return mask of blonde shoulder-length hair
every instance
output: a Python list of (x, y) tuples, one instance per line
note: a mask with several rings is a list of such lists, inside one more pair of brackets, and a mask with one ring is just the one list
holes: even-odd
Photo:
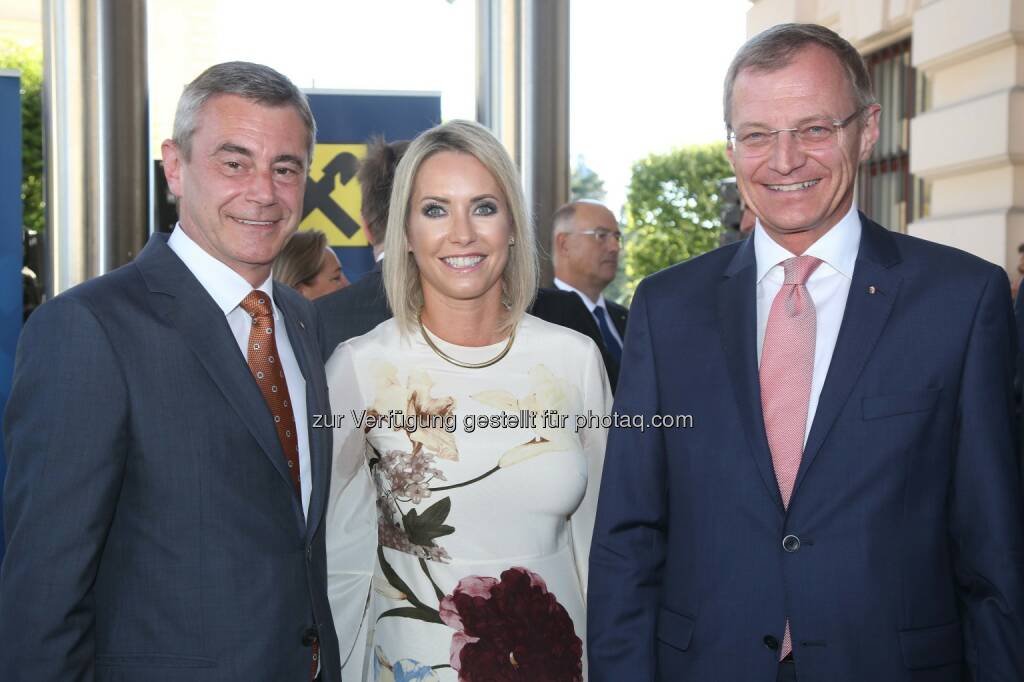
[(399, 328), (407, 334), (418, 330), (418, 319), (424, 303), (419, 269), (411, 252), (407, 232), (410, 204), (417, 174), (424, 161), (438, 152), (453, 151), (472, 155), (492, 174), (503, 194), (510, 214), (514, 244), (509, 247), (509, 257), (502, 276), (502, 300), (507, 310), (500, 332), (508, 332), (522, 318), (535, 297), (539, 278), (538, 257), (533, 225), (527, 210), (519, 176), (514, 164), (502, 145), (485, 127), (471, 121), (455, 120), (425, 131), (413, 141), (397, 166), (390, 201), (383, 262), (383, 275), (388, 301)]

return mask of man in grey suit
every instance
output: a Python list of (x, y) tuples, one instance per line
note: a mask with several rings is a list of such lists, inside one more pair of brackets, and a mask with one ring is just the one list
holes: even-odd
[(4, 427), (9, 462), (4, 497), (8, 549), (0, 574), (0, 677), (4, 682), (86, 680), (172, 682), (340, 680), (337, 642), (327, 599), (323, 519), (330, 472), (330, 431), (313, 427), (315, 414), (330, 412), (317, 335), (315, 309), (298, 294), (271, 281), (271, 263), (298, 223), (316, 128), (304, 96), (284, 76), (265, 66), (235, 62), (211, 67), (186, 88), (178, 104), (173, 138), (162, 143), (167, 180), (179, 201), (180, 222), (170, 237), (155, 234), (133, 263), (67, 291), (37, 310), (23, 330)]

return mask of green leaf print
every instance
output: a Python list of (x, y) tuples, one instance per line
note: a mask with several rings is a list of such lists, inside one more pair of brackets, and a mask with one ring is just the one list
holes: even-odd
[(451, 510), (451, 500), (447, 497), (440, 500), (429, 507), (421, 515), (414, 509), (403, 515), (403, 525), (409, 539), (413, 544), (422, 545), (430, 545), (436, 538), (455, 533), (454, 527), (443, 524)]

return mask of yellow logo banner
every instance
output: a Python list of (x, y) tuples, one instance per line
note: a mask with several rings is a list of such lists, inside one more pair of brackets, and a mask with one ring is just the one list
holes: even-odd
[(367, 246), (368, 242), (360, 227), (361, 195), (356, 173), (360, 160), (366, 155), (366, 144), (316, 144), (305, 193), (301, 230), (319, 229), (327, 235), (329, 245), (333, 247)]

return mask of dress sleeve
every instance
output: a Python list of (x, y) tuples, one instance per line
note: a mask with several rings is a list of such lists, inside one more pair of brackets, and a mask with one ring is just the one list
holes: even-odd
[[(570, 522), (575, 564), (584, 596), (587, 590), (589, 556), (603, 468), (607, 435), (607, 430), (594, 420), (588, 419), (588, 426), (580, 430), (580, 440), (587, 464), (587, 483), (585, 495), (580, 505), (571, 517)], [(583, 415), (594, 415), (602, 417), (611, 413), (612, 397), (609, 381), (599, 350), (592, 340), (588, 340), (582, 372), (581, 393), (581, 411)]]
[(364, 622), (377, 546), (376, 494), (365, 456), (366, 440), (364, 431), (354, 423), (354, 417), (362, 412), (366, 406), (357, 375), (353, 351), (349, 344), (343, 344), (336, 349), (325, 366), (332, 410), (330, 424), (334, 431), (331, 481), (326, 518), (326, 544), (328, 595), (337, 634), (343, 670), (361, 673), (366, 628)]

